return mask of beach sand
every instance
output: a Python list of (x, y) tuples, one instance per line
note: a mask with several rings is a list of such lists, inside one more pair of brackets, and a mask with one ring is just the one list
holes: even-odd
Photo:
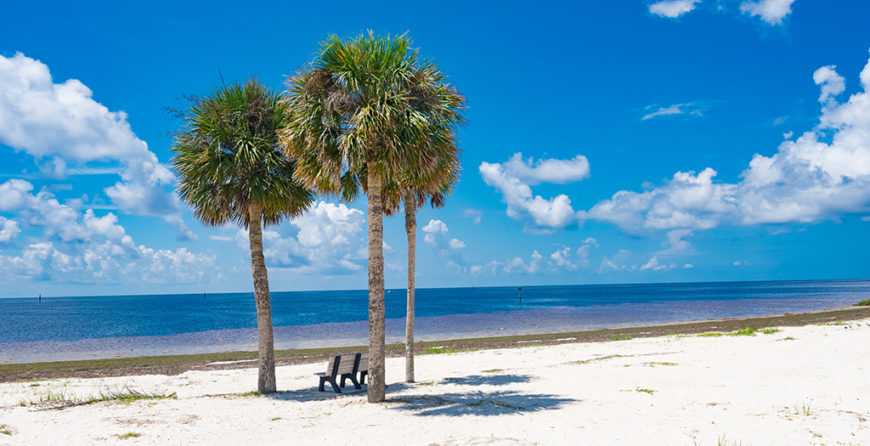
[[(242, 395), (256, 388), (256, 369), (190, 371), (174, 376), (134, 376), (85, 379), (60, 379), (0, 384), (0, 444), (326, 444), (443, 445), (524, 444), (783, 445), (870, 445), (870, 318), (838, 325), (786, 327), (775, 333), (750, 336), (672, 336), (592, 343), (577, 343), (418, 356), (416, 364), (418, 384), (403, 385), (403, 358), (387, 359), (387, 403), (367, 404), (364, 390), (340, 395), (316, 391), (317, 379), (312, 374), (325, 368), (325, 363), (282, 366), (277, 371), (279, 393), (272, 396)], [(102, 394), (123, 393), (129, 389), (148, 394), (174, 394), (178, 398), (98, 403), (61, 408), (63, 402), (37, 403), (41, 399), (86, 400)]]

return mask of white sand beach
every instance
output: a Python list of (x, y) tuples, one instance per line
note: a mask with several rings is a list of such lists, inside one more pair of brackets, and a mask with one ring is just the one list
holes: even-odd
[[(777, 445), (870, 445), (870, 319), (845, 324), (783, 328), (776, 333), (751, 336), (676, 336), (595, 343), (581, 343), (448, 354), (422, 355), (417, 358), (418, 384), (403, 385), (403, 358), (387, 359), (387, 403), (366, 404), (364, 390), (340, 395), (316, 390), (317, 379), (312, 374), (325, 368), (321, 363), (277, 368), (279, 393), (273, 396), (242, 396), (256, 387), (256, 369), (189, 372), (176, 376), (142, 376), (7, 383), (0, 386), (0, 444), (339, 444), (428, 445), (534, 444)], [(155, 394), (177, 394), (177, 399), (102, 402), (58, 409), (49, 404), (28, 404), (50, 396), (81, 400), (127, 389)]]

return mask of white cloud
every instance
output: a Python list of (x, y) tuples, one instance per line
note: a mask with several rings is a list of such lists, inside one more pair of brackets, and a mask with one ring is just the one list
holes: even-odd
[(584, 156), (578, 155), (568, 160), (548, 159), (544, 160), (524, 159), (521, 153), (516, 153), (506, 163), (481, 163), (479, 170), (485, 182), (500, 191), (507, 206), (507, 216), (519, 220), (530, 218), (538, 228), (561, 228), (577, 220), (568, 195), (561, 194), (549, 199), (545, 199), (538, 195), (533, 195), (530, 186), (542, 183), (551, 183), (562, 184), (581, 180), (589, 176), (589, 163)]
[(741, 12), (754, 16), (758, 16), (764, 21), (772, 25), (777, 25), (781, 24), (784, 17), (791, 13), (791, 6), (795, 0), (759, 0), (757, 1), (745, 1), (741, 3), (740, 8)]
[(17, 222), (13, 220), (6, 219), (5, 217), (0, 216), (0, 244), (5, 244), (10, 242), (15, 239), (20, 232), (20, 230)]
[(795, 139), (784, 141), (772, 156), (756, 154), (741, 175), (743, 180), (735, 184), (714, 182), (716, 171), (708, 167), (700, 172), (678, 172), (662, 186), (642, 192), (621, 191), (595, 205), (587, 212), (579, 212), (581, 218), (611, 222), (634, 234), (658, 230), (691, 229), (707, 229), (726, 224), (739, 225), (800, 222), (809, 223), (827, 219), (836, 219), (845, 214), (866, 212), (870, 206), (870, 78), (870, 61), (861, 73), (862, 92), (853, 94), (846, 102), (839, 103), (836, 98), (841, 92), (839, 77), (832, 67), (825, 67), (813, 77), (821, 88), (822, 112), (817, 127)]
[(845, 79), (836, 72), (836, 66), (831, 65), (822, 67), (816, 70), (813, 75), (813, 79), (816, 84), (820, 86), (821, 94), (820, 92), (819, 102), (826, 104), (840, 94), (845, 91)]
[[(697, 106), (695, 103), (683, 103), (679, 104), (675, 104), (665, 107), (660, 107), (654, 111), (645, 114), (641, 119), (643, 121), (658, 117), (681, 115), (688, 115), (702, 117), (703, 115), (702, 111)], [(654, 106), (647, 106), (647, 110), (654, 108)]]
[[(365, 236), (365, 216), (363, 212), (345, 205), (320, 201), (302, 215), (280, 225), (266, 228), (263, 232), (264, 252), (268, 266), (292, 270), (297, 273), (310, 274), (317, 273), (335, 275), (352, 273), (363, 269), (367, 254), (367, 246)], [(239, 247), (249, 253), (248, 231), (241, 229), (237, 229), (237, 240)]]
[(19, 53), (10, 58), (0, 56), (0, 84), (4, 87), (0, 94), (0, 142), (33, 156), (43, 174), (52, 177), (62, 177), (70, 173), (69, 164), (75, 164), (77, 171), (86, 170), (89, 162), (109, 162), (120, 163), (121, 181), (106, 189), (106, 193), (122, 211), (138, 214), (158, 216), (174, 226), (182, 238), (194, 238), (182, 221), (180, 201), (172, 190), (175, 182), (175, 175), (161, 164), (145, 143), (134, 134), (124, 112), (111, 110), (94, 100), (92, 91), (76, 78), (54, 84), (48, 65)]
[(701, 0), (664, 0), (649, 5), (649, 9), (650, 13), (669, 18), (675, 18), (692, 11)]
[[(44, 190), (32, 195), (33, 186), (28, 182), (14, 178), (0, 185), (0, 211), (15, 211), (24, 226), (43, 230), (40, 238), (27, 244), (18, 255), (0, 256), (0, 269), (6, 277), (33, 280), (47, 280), (86, 283), (171, 283), (200, 281), (206, 279), (214, 269), (214, 256), (192, 253), (184, 248), (173, 250), (161, 250), (135, 244), (112, 212), (99, 217), (91, 208), (82, 213), (73, 203), (61, 204), (51, 193)], [(10, 229), (7, 225), (11, 220), (0, 217), (5, 223), (0, 231), (0, 240), (6, 237), (2, 234), (19, 232), (17, 225)]]
[(450, 236), (448, 226), (443, 221), (436, 219), (431, 219), (421, 230), (425, 233), (423, 241), (433, 247), (439, 256), (450, 266), (454, 268), (458, 271), (466, 271), (466, 267), (467, 263), (463, 256), (462, 251), (466, 246), (465, 242), (457, 238)]
[(474, 224), (478, 224), (481, 222), (482, 216), (482, 211), (470, 208), (469, 209), (465, 209), (463, 212), (463, 216), (472, 218)]

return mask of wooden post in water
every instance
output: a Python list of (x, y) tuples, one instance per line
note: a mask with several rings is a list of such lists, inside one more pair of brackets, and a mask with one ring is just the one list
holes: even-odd
[(518, 295), (520, 303), (522, 302), (522, 287), (518, 287)]

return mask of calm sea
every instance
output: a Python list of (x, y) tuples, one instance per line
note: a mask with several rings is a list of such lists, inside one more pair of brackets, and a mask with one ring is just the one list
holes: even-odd
[[(870, 296), (870, 280), (827, 280), (819, 281), (794, 281), (557, 286), (523, 287), (521, 295), (516, 287), (417, 289), (416, 334), (419, 340), (552, 332), (694, 320), (807, 311), (852, 304)], [(0, 299), (0, 363), (30, 362), (149, 355), (196, 353), (236, 350), (256, 350), (256, 325), (254, 301), (251, 293), (199, 294), (44, 298), (40, 304), (35, 298)], [(278, 349), (363, 344), (367, 343), (367, 292), (363, 290), (342, 291), (278, 292), (271, 294), (276, 343)], [(400, 342), (404, 336), (405, 290), (393, 289), (386, 294), (387, 342)]]

